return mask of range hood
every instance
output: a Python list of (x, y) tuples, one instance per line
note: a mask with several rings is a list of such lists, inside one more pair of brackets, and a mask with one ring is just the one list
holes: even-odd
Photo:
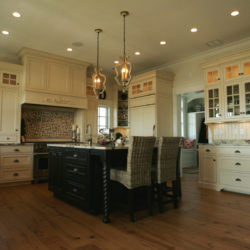
[(86, 70), (89, 65), (88, 63), (73, 59), (55, 55), (27, 48), (23, 48), (18, 55), (20, 56), (24, 67), (24, 71), (22, 89), (22, 103), (43, 105), (65, 107), (87, 109), (86, 84)]

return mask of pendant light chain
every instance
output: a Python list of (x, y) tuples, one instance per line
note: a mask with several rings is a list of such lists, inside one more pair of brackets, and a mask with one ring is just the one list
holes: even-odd
[(99, 32), (97, 32), (97, 69), (99, 72)]
[(125, 49), (125, 45), (126, 47), (125, 42), (125, 27), (126, 29), (125, 24), (125, 17), (127, 16), (123, 15), (124, 19), (124, 62), (125, 60), (125, 55), (126, 57)]

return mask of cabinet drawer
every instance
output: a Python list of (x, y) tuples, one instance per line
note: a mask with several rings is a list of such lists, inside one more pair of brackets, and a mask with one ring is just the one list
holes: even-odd
[(250, 174), (242, 174), (230, 172), (225, 171), (221, 171), (220, 176), (220, 184), (228, 185), (236, 187), (249, 188), (250, 188)]
[(0, 135), (0, 142), (7, 143), (12, 143), (17, 142), (17, 135), (16, 135), (10, 134), (12, 135)]
[(199, 151), (205, 154), (215, 154), (216, 152), (216, 148), (213, 146), (208, 146), (210, 145), (206, 146), (201, 146), (199, 147)]
[(238, 159), (234, 158), (233, 159), (225, 158), (220, 158), (220, 168), (223, 169), (228, 169), (236, 171), (245, 171), (250, 172), (250, 159), (246, 159), (242, 158), (239, 157)]
[(31, 169), (23, 169), (25, 170), (8, 171), (2, 171), (1, 178), (1, 182), (8, 181), (15, 181), (28, 180), (32, 180), (33, 178), (33, 170)]
[(65, 172), (66, 176), (74, 179), (75, 177), (76, 179), (77, 180), (83, 181), (87, 178), (88, 174), (88, 170), (87, 165), (77, 165), (66, 161), (65, 166)]
[(22, 156), (19, 155), (15, 156), (2, 156), (1, 159), (1, 168), (10, 168), (23, 167), (21, 166), (28, 167), (32, 167), (33, 163), (32, 161), (33, 157), (31, 156)]
[(81, 185), (72, 181), (69, 180), (65, 182), (65, 190), (66, 194), (72, 197), (79, 199), (83, 201), (87, 200), (87, 191), (88, 193), (87, 186), (85, 185)]
[(11, 146), (2, 146), (0, 150), (2, 151), (0, 152), (5, 154), (14, 153), (19, 154), (24, 153), (32, 153), (33, 151), (33, 147), (32, 145), (28, 146), (18, 145), (14, 146), (15, 145)]
[(239, 155), (245, 156), (249, 156), (250, 154), (250, 149), (249, 147), (245, 147), (243, 146), (241, 147), (218, 147), (218, 151), (219, 155), (237, 156), (241, 156)]
[(68, 150), (65, 152), (66, 158), (65, 156), (66, 160), (76, 161), (84, 163), (87, 163), (88, 161), (88, 154), (89, 156), (88, 150)]

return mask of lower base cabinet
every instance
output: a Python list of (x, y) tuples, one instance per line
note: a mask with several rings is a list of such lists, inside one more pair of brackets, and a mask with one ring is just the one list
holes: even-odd
[(85, 211), (94, 214), (100, 213), (102, 209), (102, 168), (98, 159), (90, 155), (90, 150), (86, 149), (71, 149), (59, 147), (51, 147), (49, 150), (49, 190), (53, 192), (55, 196), (71, 204), (79, 207)]
[(250, 145), (243, 145), (239, 146), (233, 145), (221, 145), (217, 146), (209, 145), (199, 145), (199, 166), (200, 170), (199, 179), (199, 186), (202, 187), (215, 189), (219, 191), (223, 190), (228, 191), (237, 192), (246, 194), (250, 194), (250, 164), (249, 166), (250, 158)]

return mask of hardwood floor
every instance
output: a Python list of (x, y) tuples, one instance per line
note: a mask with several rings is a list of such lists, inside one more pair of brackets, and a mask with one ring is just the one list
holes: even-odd
[(128, 213), (114, 212), (111, 216), (112, 224), (103, 224), (100, 216), (92, 216), (55, 198), (47, 189), (47, 184), (28, 185), (15, 187), (0, 187), (0, 250), (11, 249), (15, 250), (24, 249), (73, 249), (77, 250), (124, 249), (136, 250), (145, 249), (199, 249), (227, 249), (250, 249), (250, 196), (243, 195), (226, 192), (219, 192), (197, 188), (197, 175), (183, 175), (183, 197), (179, 209), (173, 209), (173, 205), (169, 204), (168, 209), (165, 213), (159, 214), (156, 209), (153, 217), (144, 216), (147, 212), (139, 214), (140, 218), (134, 223), (130, 223)]

